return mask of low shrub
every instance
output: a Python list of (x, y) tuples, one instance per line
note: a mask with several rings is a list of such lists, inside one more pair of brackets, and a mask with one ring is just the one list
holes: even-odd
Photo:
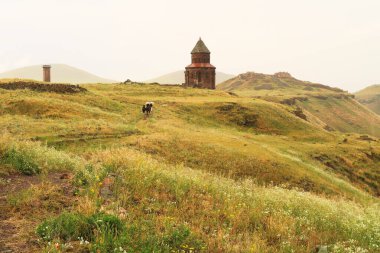
[(84, 170), (78, 170), (75, 175), (73, 181), (74, 186), (81, 187), (90, 185), (90, 182), (94, 180), (95, 175), (94, 174), (94, 169), (91, 165), (87, 165)]
[(171, 251), (180, 252), (198, 252), (204, 248), (203, 242), (197, 238), (192, 234), (190, 229), (186, 226), (185, 225), (181, 225), (181, 226), (173, 228), (163, 237), (163, 244), (168, 246), (169, 247)]
[[(102, 213), (97, 213), (87, 218), (88, 223), (92, 229), (93, 232), (92, 237), (90, 240), (92, 242), (91, 249), (95, 252), (113, 252), (117, 249), (121, 247), (125, 238), (123, 235), (125, 231), (125, 226), (121, 220), (117, 217), (113, 215)], [(120, 251), (123, 252), (123, 250)]]
[(90, 226), (94, 229), (100, 231), (100, 232), (109, 234), (115, 237), (121, 235), (122, 233), (125, 229), (125, 227), (121, 220), (117, 217), (113, 215), (102, 213), (97, 213), (87, 218), (87, 221)]
[(33, 161), (32, 157), (28, 156), (28, 155), (17, 150), (13, 148), (12, 148), (6, 152), (4, 156), (4, 162), (12, 166), (16, 169), (23, 174), (28, 175), (33, 175), (41, 173), (41, 170), (39, 166)]
[(36, 232), (43, 240), (50, 241), (54, 239), (61, 239), (65, 241), (69, 241), (73, 239), (82, 238), (89, 240), (92, 238), (92, 228), (88, 221), (87, 217), (83, 215), (75, 213), (63, 213), (57, 217), (46, 220), (40, 224), (37, 228)]

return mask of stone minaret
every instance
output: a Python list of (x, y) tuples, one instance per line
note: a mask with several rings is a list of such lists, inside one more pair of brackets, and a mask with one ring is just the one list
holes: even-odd
[(185, 87), (204, 88), (209, 89), (215, 89), (215, 67), (210, 64), (210, 52), (204, 43), (201, 38), (200, 38), (191, 53), (192, 57), (192, 63), (186, 67), (185, 76), (185, 83), (182, 85)]
[(43, 81), (46, 82), (50, 82), (51, 80), (51, 66), (49, 65), (43, 65)]

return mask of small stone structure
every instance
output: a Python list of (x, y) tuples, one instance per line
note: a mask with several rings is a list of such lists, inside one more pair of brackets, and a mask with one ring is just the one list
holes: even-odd
[(43, 65), (43, 81), (46, 82), (50, 82), (51, 80), (51, 65)]
[(204, 43), (201, 38), (200, 38), (191, 53), (192, 57), (192, 63), (186, 67), (185, 76), (185, 83), (182, 85), (185, 87), (202, 88), (209, 89), (215, 89), (215, 67), (210, 64), (210, 52)]

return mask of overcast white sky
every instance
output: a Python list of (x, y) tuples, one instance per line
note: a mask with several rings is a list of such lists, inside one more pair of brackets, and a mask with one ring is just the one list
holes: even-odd
[(104, 77), (120, 80), (144, 80), (184, 68), (190, 61), (190, 52), (200, 35), (212, 53), (211, 59), (218, 71), (235, 74), (250, 71), (269, 73), (286, 70), (299, 79), (312, 81), (340, 87), (351, 91), (355, 91), (368, 85), (380, 82), (380, 0), (374, 0), (216, 0), (71, 0), (0, 0), (0, 72), (28, 65), (51, 63), (62, 63), (74, 66)]

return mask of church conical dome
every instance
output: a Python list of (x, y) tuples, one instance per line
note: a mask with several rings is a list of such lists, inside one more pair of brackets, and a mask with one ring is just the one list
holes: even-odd
[(204, 43), (201, 38), (200, 38), (194, 48), (191, 52), (192, 54), (197, 53), (210, 53), (209, 49), (207, 47)]

